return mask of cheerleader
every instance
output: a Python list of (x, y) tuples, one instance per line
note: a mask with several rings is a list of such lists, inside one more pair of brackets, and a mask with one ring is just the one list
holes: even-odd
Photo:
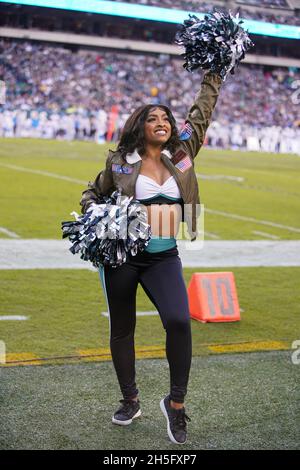
[[(182, 444), (186, 442), (188, 416), (184, 404), (188, 383), (192, 353), (191, 328), (187, 292), (183, 276), (181, 260), (179, 256), (176, 239), (180, 222), (185, 219), (192, 240), (196, 238), (196, 227), (197, 207), (200, 203), (196, 176), (193, 161), (202, 145), (217, 99), (222, 81), (218, 74), (207, 72), (204, 76), (201, 87), (187, 116), (184, 128), (179, 135), (174, 117), (169, 108), (163, 105), (144, 105), (135, 110), (125, 123), (117, 150), (109, 152), (105, 169), (99, 173), (95, 180), (83, 194), (81, 199), (82, 213), (86, 212), (91, 203), (97, 203), (103, 195), (109, 195), (116, 189), (121, 189), (124, 195), (133, 196), (146, 207), (152, 234), (150, 242), (145, 249), (134, 256), (129, 253), (125, 263), (116, 267), (101, 264), (99, 273), (109, 312), (111, 353), (122, 395), (121, 405), (112, 418), (113, 424), (128, 425), (141, 414), (139, 391), (136, 384), (134, 336), (136, 321), (136, 294), (139, 283), (158, 311), (166, 334), (166, 352), (170, 373), (170, 390), (167, 396), (161, 400), (160, 407), (166, 418), (168, 435), (173, 443)], [(187, 211), (184, 218), (185, 206), (191, 206), (196, 210)]]

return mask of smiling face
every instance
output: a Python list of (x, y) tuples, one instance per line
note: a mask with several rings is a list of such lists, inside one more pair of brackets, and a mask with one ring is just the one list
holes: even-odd
[(148, 144), (157, 145), (161, 145), (167, 142), (171, 136), (171, 124), (168, 116), (166, 112), (162, 109), (158, 107), (154, 107), (150, 109), (144, 125), (144, 133), (145, 139)]

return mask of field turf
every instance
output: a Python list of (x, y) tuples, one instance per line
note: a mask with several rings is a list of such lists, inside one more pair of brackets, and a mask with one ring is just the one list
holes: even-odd
[(111, 423), (111, 418), (119, 403), (118, 387), (111, 362), (55, 366), (7, 368), (0, 370), (3, 396), (2, 401), (0, 448), (5, 449), (60, 449), (127, 450), (168, 450), (178, 454), (186, 450), (241, 449), (299, 449), (299, 428), (297, 418), (299, 411), (299, 396), (297, 392), (299, 381), (299, 367), (291, 363), (290, 353), (286, 351), (272, 351), (255, 353), (233, 354), (193, 358), (186, 404), (187, 413), (191, 420), (188, 426), (188, 440), (184, 446), (173, 445), (167, 437), (166, 421), (159, 408), (159, 401), (168, 391), (169, 381), (167, 364), (161, 359), (138, 360), (136, 370), (141, 402), (142, 415), (129, 426), (116, 426)]

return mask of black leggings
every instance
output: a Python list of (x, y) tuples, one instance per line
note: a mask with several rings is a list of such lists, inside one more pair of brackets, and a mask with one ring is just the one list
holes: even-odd
[(175, 247), (161, 252), (153, 253), (143, 251), (134, 256), (129, 254), (125, 263), (115, 268), (108, 266), (101, 266), (99, 270), (101, 282), (106, 298), (110, 321), (110, 345), (113, 362), (123, 397), (127, 399), (135, 397), (138, 393), (135, 381), (135, 361), (134, 334), (136, 322), (136, 293), (139, 282), (159, 313), (166, 333), (166, 354), (170, 370), (170, 396), (173, 401), (183, 404), (186, 393), (191, 361), (192, 349), (190, 319), (187, 292), (183, 278), (181, 261), (178, 255), (177, 245)]

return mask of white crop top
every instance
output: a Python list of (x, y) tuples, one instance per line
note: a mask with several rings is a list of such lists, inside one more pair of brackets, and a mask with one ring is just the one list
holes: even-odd
[(162, 194), (171, 198), (180, 198), (181, 196), (177, 183), (173, 176), (171, 176), (162, 184), (164, 185), (159, 185), (156, 181), (149, 177), (145, 175), (139, 174), (136, 182), (135, 191), (135, 195), (136, 199), (142, 199), (142, 200), (146, 199), (151, 198), (158, 195), (158, 194)]

